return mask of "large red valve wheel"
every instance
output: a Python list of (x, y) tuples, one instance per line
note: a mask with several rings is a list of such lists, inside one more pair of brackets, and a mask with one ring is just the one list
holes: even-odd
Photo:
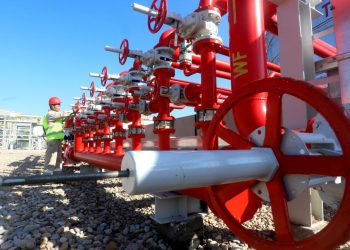
[(119, 54), (119, 61), (121, 65), (124, 65), (127, 59), (129, 52), (129, 44), (127, 39), (124, 39), (121, 44), (120, 47), (121, 50), (123, 50), (123, 53)]
[(108, 78), (108, 68), (105, 66), (104, 66), (101, 72), (102, 77), (101, 78), (101, 85), (104, 86), (106, 85)]
[(84, 92), (82, 95), (81, 102), (82, 100), (82, 105), (85, 105), (86, 101), (86, 95)]
[(90, 85), (90, 89), (89, 87), (90, 91), (90, 97), (93, 97), (95, 92), (95, 85), (93, 80)]
[[(231, 211), (235, 206), (230, 201), (243, 191), (255, 185), (253, 181), (233, 184), (219, 185), (208, 188), (211, 199), (209, 203), (213, 210), (240, 239), (257, 249), (331, 249), (349, 239), (350, 233), (350, 137), (347, 132), (350, 128), (350, 123), (344, 114), (343, 110), (323, 93), (308, 83), (287, 78), (272, 78), (261, 80), (248, 84), (229, 97), (221, 106), (215, 115), (208, 129), (208, 139), (203, 146), (208, 149), (215, 149), (218, 137), (225, 141), (235, 149), (248, 149), (254, 145), (249, 141), (225, 126), (223, 120), (226, 114), (231, 113), (233, 108), (239, 103), (250, 97), (260, 93), (268, 93), (264, 142), (263, 147), (272, 148), (279, 163), (279, 167), (274, 177), (266, 184), (270, 199), (270, 205), (274, 229), (272, 238), (263, 237), (254, 229), (243, 226), (235, 216), (235, 211)], [(335, 214), (325, 227), (314, 235), (300, 240), (295, 239), (293, 234), (288, 211), (286, 193), (282, 177), (287, 174), (297, 174), (311, 176), (342, 176), (345, 180), (344, 194), (340, 205)], [(287, 155), (281, 152), (281, 140), (283, 132), (282, 125), (282, 99), (283, 95), (289, 95), (297, 98), (311, 106), (323, 116), (328, 122), (337, 136), (343, 153), (339, 156), (313, 155)]]
[(158, 0), (153, 0), (150, 9), (153, 10), (157, 11), (158, 14), (155, 16), (148, 16), (148, 27), (151, 33), (156, 33), (160, 30), (164, 23), (167, 15), (167, 0), (160, 0), (160, 2), (161, 3), (157, 4)]

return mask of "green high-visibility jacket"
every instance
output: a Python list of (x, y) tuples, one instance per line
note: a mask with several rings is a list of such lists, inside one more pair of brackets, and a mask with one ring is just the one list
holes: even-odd
[(63, 119), (58, 119), (54, 121), (49, 122), (47, 119), (47, 115), (51, 112), (56, 112), (54, 111), (50, 111), (43, 117), (43, 121), (42, 124), (45, 134), (47, 141), (56, 140), (61, 140), (64, 138)]

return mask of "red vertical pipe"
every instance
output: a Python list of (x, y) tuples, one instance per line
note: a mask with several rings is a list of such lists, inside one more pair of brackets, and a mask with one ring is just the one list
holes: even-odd
[[(264, 29), (263, 0), (246, 0), (244, 1), (232, 0), (228, 2), (228, 16), (229, 24), (230, 46), (231, 76), (232, 74), (231, 86), (233, 90), (237, 90), (243, 85), (255, 80), (267, 77), (266, 57)], [(255, 96), (247, 98), (234, 109), (234, 115), (237, 127), (243, 136), (247, 136), (258, 127), (265, 124), (266, 97), (263, 93)]]
[[(115, 138), (115, 149), (114, 154), (117, 155), (122, 155), (124, 154), (123, 147), (123, 141), (125, 138), (126, 137), (118, 136), (116, 137)], [(115, 127), (114, 131), (117, 132), (125, 132), (124, 128), (123, 130), (123, 125), (121, 121), (119, 120), (118, 119), (115, 123)]]
[[(86, 152), (88, 152), (89, 148), (89, 144), (88, 141), (85, 141), (84, 143), (83, 141), (84, 147), (83, 151)], [(84, 133), (84, 139), (90, 138), (89, 137), (89, 133)]]
[[(168, 97), (160, 96), (160, 87), (169, 87), (170, 85), (169, 81), (172, 76), (176, 75), (174, 69), (170, 68), (159, 68), (154, 70), (154, 74), (157, 78), (157, 88), (155, 101), (157, 104), (158, 110), (158, 114), (156, 118), (155, 116), (154, 122), (172, 121), (175, 119), (170, 116), (170, 101)], [(170, 134), (174, 133), (174, 128), (156, 128), (152, 131), (156, 134), (158, 134), (159, 142), (159, 150), (170, 150)]]
[[(94, 152), (95, 151), (94, 148), (94, 140), (90, 140), (92, 141), (89, 141), (89, 152)], [(93, 138), (95, 133), (94, 131), (90, 131), (89, 134), (89, 138)]]
[[(101, 145), (101, 141), (100, 138), (98, 138), (96, 141), (95, 148), (95, 152), (97, 153), (101, 153), (102, 151)], [(100, 129), (97, 129), (96, 135), (99, 137), (100, 136), (102, 135), (100, 134), (102, 134)]]
[[(108, 153), (112, 152), (110, 150), (110, 139), (105, 139), (104, 142), (104, 147), (103, 151), (104, 153)], [(104, 135), (110, 135), (110, 128), (107, 124), (104, 128)]]
[[(201, 58), (200, 68), (201, 78), (201, 101), (200, 105), (196, 107), (196, 111), (202, 110), (206, 110), (213, 109), (217, 108), (216, 77), (216, 48), (222, 44), (219, 41), (214, 39), (204, 39), (206, 40), (199, 41), (195, 43), (193, 49), (195, 53), (200, 54)], [(204, 141), (207, 134), (208, 122), (199, 122), (197, 126), (201, 127), (202, 133), (202, 137)]]
[(75, 136), (74, 149), (76, 152), (80, 152), (83, 151), (83, 146), (82, 139), (83, 139), (81, 134), (79, 133), (78, 132)]

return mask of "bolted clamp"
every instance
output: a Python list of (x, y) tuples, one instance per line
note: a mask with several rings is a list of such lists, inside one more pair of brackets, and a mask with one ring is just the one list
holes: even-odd
[(145, 128), (141, 127), (130, 127), (128, 130), (129, 137), (131, 135), (145, 135)]

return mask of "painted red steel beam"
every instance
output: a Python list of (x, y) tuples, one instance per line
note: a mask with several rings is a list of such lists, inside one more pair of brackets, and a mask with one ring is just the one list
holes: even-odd
[(74, 152), (74, 156), (73, 154), (74, 159), (78, 162), (84, 162), (106, 169), (115, 171), (119, 171), (121, 168), (121, 164), (123, 156), (118, 156), (111, 154), (98, 153), (82, 152)]

